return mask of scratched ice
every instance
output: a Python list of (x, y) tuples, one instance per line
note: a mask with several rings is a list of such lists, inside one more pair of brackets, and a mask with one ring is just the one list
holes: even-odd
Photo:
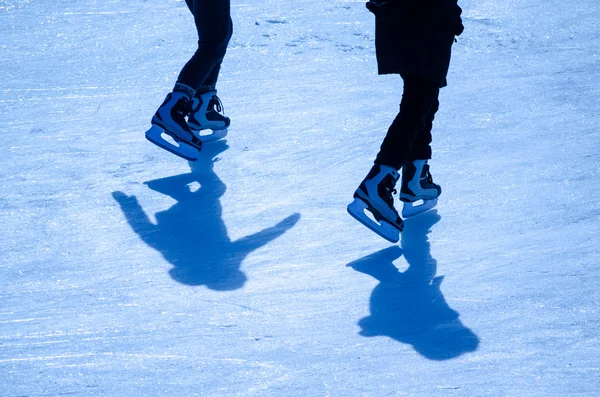
[(196, 164), (190, 164), (145, 141), (144, 130), (197, 43), (192, 20), (182, 0), (0, 1), (0, 250), (0, 397), (77, 395), (83, 396), (595, 396), (600, 388), (600, 293), (598, 287), (600, 248), (600, 100), (599, 1), (462, 0), (466, 33), (455, 43), (448, 87), (442, 90), (440, 112), (436, 115), (431, 172), (444, 189), (436, 211), (409, 220), (400, 243), (392, 245), (374, 235), (345, 213), (353, 192), (368, 171), (387, 128), (398, 109), (402, 86), (398, 76), (376, 76), (373, 18), (362, 1), (231, 1), (235, 31), (217, 87), (232, 123), (227, 140), (207, 147)]

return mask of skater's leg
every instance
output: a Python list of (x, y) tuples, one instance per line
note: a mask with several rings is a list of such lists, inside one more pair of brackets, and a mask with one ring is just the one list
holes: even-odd
[[(204, 130), (213, 130), (212, 138), (223, 138), (225, 131), (230, 124), (230, 119), (224, 115), (224, 110), (220, 99), (217, 95), (216, 85), (221, 67), (222, 58), (213, 68), (209, 75), (196, 91), (194, 102), (193, 111), (189, 118), (188, 123), (192, 129), (197, 131)], [(229, 30), (226, 40), (227, 44), (231, 38), (233, 25), (230, 19)], [(223, 132), (217, 134), (213, 132), (218, 130)], [(207, 137), (203, 139), (211, 139)]]
[(199, 97), (201, 94), (212, 91), (216, 91), (216, 86), (220, 71), (221, 67), (221, 62), (214, 67), (209, 76), (198, 88), (196, 92), (196, 97)]
[[(197, 131), (204, 130), (214, 130), (210, 137), (219, 139), (225, 136), (226, 130), (230, 124), (230, 119), (224, 115), (224, 109), (220, 99), (217, 95), (216, 85), (221, 67), (221, 60), (216, 64), (207, 78), (197, 89), (194, 101), (193, 111), (188, 119), (188, 123), (192, 129)], [(226, 41), (229, 42), (232, 34), (232, 24), (230, 20), (230, 29)], [(218, 134), (214, 131), (222, 131)], [(204, 139), (211, 139), (207, 137)]]
[(222, 45), (224, 46), (221, 50), (223, 54), (220, 59), (218, 63), (214, 66), (212, 70), (208, 76), (196, 92), (200, 93), (210, 91), (215, 91), (217, 82), (221, 68), (222, 61), (228, 45), (233, 33), (233, 23), (231, 19), (229, 21), (229, 30), (226, 38)]
[(433, 122), (435, 115), (439, 108), (439, 102), (438, 95), (435, 95), (431, 108), (425, 119), (425, 124), (423, 129), (416, 137), (402, 169), (402, 182), (400, 194), (400, 199), (406, 203), (411, 203), (420, 200), (435, 200), (441, 193), (441, 187), (434, 183), (427, 162), (432, 156), (432, 152), (431, 147)]
[[(216, 86), (219, 75), (221, 68), (223, 57), (221, 57), (220, 61), (215, 65), (209, 75), (197, 90), (197, 96), (210, 91), (216, 91)], [(224, 42), (224, 47), (223, 52), (225, 52), (228, 44), (232, 36), (233, 32), (233, 23), (230, 18), (229, 25), (229, 31), (227, 36)]]
[(430, 110), (425, 119), (425, 125), (421, 132), (416, 136), (409, 153), (407, 157), (407, 161), (422, 160), (428, 160), (432, 158), (432, 150), (431, 148), (433, 123), (435, 115), (439, 108), (439, 104), (438, 95), (436, 95), (434, 99)]
[[(197, 94), (200, 93), (200, 94), (209, 91), (214, 90), (216, 85), (221, 66), (221, 60), (212, 70), (209, 75), (199, 88), (196, 90)], [(229, 26), (229, 32), (227, 37), (224, 42), (225, 46), (225, 50), (232, 36), (233, 30), (233, 23), (230, 17)], [(194, 0), (185, 0), (190, 11), (194, 16)]]
[(230, 0), (186, 0), (193, 14), (199, 37), (197, 50), (181, 71), (178, 78), (178, 82), (188, 85), (196, 90), (204, 85), (215, 85), (220, 66), (225, 54), (232, 32), (232, 22), (230, 16)]
[[(416, 139), (426, 128), (428, 117), (433, 121), (431, 112), (435, 107), (439, 93), (439, 89), (437, 85), (423, 79), (407, 78), (404, 82), (404, 90), (399, 113), (390, 126), (374, 164), (388, 165), (398, 170), (409, 158)], [(428, 157), (432, 156), (429, 144), (432, 139), (425, 134), (420, 140), (422, 146), (421, 151), (429, 150)]]
[[(198, 108), (200, 100), (206, 92), (214, 89), (223, 58), (232, 33), (232, 26), (229, 0), (186, 0), (186, 4), (193, 14), (199, 37), (197, 50), (194, 55), (182, 69), (174, 88), (157, 112), (153, 119), (153, 123), (184, 140), (188, 140), (196, 146), (196, 138), (185, 139), (192, 133), (189, 127), (190, 121), (185, 119)], [(214, 108), (221, 109), (220, 103), (214, 91), (205, 102), (204, 108)], [(224, 129), (230, 123), (220, 114), (220, 121), (219, 126)], [(182, 95), (183, 92), (192, 96)], [(201, 92), (196, 93), (201, 86)], [(177, 103), (176, 110), (172, 109)]]

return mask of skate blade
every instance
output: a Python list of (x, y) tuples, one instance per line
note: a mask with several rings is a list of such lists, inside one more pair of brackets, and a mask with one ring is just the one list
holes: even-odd
[(209, 129), (201, 130), (196, 130), (192, 129), (195, 135), (201, 140), (203, 144), (213, 142), (222, 139), (227, 136), (228, 132), (227, 128), (220, 130), (213, 130)]
[(400, 235), (400, 230), (388, 222), (384, 220), (378, 222), (367, 215), (368, 207), (365, 202), (355, 197), (354, 201), (347, 206), (347, 210), (350, 215), (365, 226), (383, 238), (393, 243), (398, 243)]
[[(160, 147), (180, 157), (190, 161), (195, 161), (199, 158), (199, 153), (198, 149), (181, 141), (176, 141), (166, 134), (162, 128), (154, 124), (145, 134), (147, 140)], [(166, 138), (171, 138), (171, 140), (167, 140)]]
[(415, 202), (404, 202), (402, 213), (402, 218), (408, 218), (416, 216), (421, 214), (432, 209), (437, 205), (438, 198), (430, 200), (419, 200)]

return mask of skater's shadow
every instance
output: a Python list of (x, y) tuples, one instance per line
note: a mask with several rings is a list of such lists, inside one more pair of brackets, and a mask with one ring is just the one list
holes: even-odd
[(300, 218), (300, 214), (293, 214), (272, 227), (235, 241), (230, 240), (222, 216), (220, 197), (226, 192), (226, 186), (213, 171), (213, 165), (219, 154), (228, 148), (225, 140), (204, 145), (199, 159), (195, 162), (190, 162), (191, 172), (146, 182), (151, 189), (171, 197), (178, 202), (166, 211), (155, 213), (156, 224), (152, 223), (134, 196), (128, 196), (121, 192), (114, 192), (113, 196), (120, 206), (129, 224), (145, 243), (159, 251), (174, 267), (169, 271), (173, 279), (184, 284), (196, 286), (203, 285), (214, 290), (234, 290), (242, 287), (247, 279), (246, 275), (240, 270), (241, 264), (248, 254), (280, 236), (295, 225)]
[[(462, 323), (457, 312), (448, 305), (440, 288), (444, 276), (436, 276), (436, 261), (431, 255), (427, 234), (431, 226), (439, 221), (440, 217), (435, 210), (422, 215), (406, 220), (401, 242), (402, 248), (395, 246), (382, 250), (348, 264), (352, 268), (375, 278), (380, 282), (371, 293), (370, 308), (371, 315), (360, 320), (361, 335), (369, 337), (378, 336), (388, 336), (400, 342), (412, 345), (415, 350), (425, 357), (432, 360), (445, 360), (454, 358), (477, 349), (479, 342), (478, 337)], [(403, 254), (409, 265), (408, 269), (401, 273), (393, 263)]]

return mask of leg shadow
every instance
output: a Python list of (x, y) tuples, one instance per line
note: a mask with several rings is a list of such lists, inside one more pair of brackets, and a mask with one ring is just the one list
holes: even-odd
[[(436, 276), (437, 261), (431, 256), (427, 235), (430, 229), (440, 218), (436, 211), (431, 211), (422, 215), (406, 220), (401, 242), (403, 247), (394, 246), (380, 251), (348, 264), (352, 268), (375, 278), (380, 282), (372, 292), (370, 300), (371, 315), (360, 320), (361, 335), (369, 337), (378, 336), (387, 336), (400, 342), (409, 344), (424, 357), (433, 360), (448, 360), (476, 350), (479, 344), (479, 338), (462, 323), (457, 312), (448, 305), (440, 289), (444, 276)], [(406, 271), (400, 272), (393, 263), (403, 254), (410, 267)]]
[(113, 197), (119, 204), (129, 224), (144, 242), (161, 253), (174, 267), (170, 272), (171, 277), (181, 283), (194, 286), (203, 285), (214, 290), (232, 290), (240, 288), (245, 284), (247, 277), (240, 269), (241, 264), (247, 255), (285, 233), (298, 222), (300, 214), (293, 214), (271, 227), (236, 241), (231, 241), (222, 218), (222, 210), (220, 198), (226, 191), (226, 186), (215, 173), (213, 167), (214, 163), (220, 159), (216, 156), (228, 148), (225, 140), (204, 145), (199, 159), (195, 162), (190, 162), (191, 172), (184, 174), (145, 182), (151, 189), (171, 197), (177, 201), (172, 207), (155, 215), (156, 224), (151, 222), (135, 196), (128, 196), (121, 192), (113, 192)]

